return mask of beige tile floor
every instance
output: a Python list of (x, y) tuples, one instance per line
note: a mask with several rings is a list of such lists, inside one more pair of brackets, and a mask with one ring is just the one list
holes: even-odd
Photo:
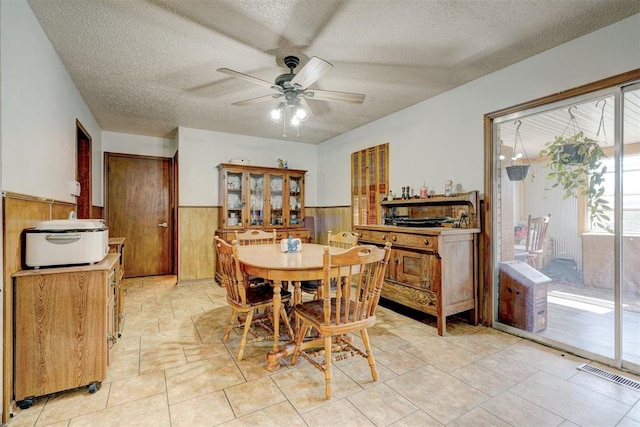
[[(575, 368), (589, 361), (485, 327), (474, 327), (454, 319), (448, 326), (449, 336), (439, 338), (431, 321), (418, 321), (380, 306), (377, 324), (370, 332), (380, 380), (372, 382), (366, 360), (359, 358), (338, 362), (334, 367), (334, 398), (325, 401), (323, 375), (302, 359), (294, 368), (287, 359), (277, 372), (268, 372), (262, 367), (269, 342), (248, 345), (242, 362), (236, 361), (239, 340), (236, 333), (225, 345), (220, 340), (229, 312), (224, 300), (224, 290), (214, 283), (176, 284), (174, 276), (127, 280), (126, 317), (122, 339), (112, 348), (108, 377), (96, 393), (88, 394), (85, 388), (38, 398), (33, 406), (14, 415), (8, 426), (167, 426), (178, 427), (255, 425), (308, 426), (640, 426), (640, 392), (600, 379)], [(619, 373), (629, 378), (640, 379), (628, 373)]]

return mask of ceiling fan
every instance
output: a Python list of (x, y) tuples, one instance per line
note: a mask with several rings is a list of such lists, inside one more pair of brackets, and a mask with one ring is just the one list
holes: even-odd
[(313, 89), (309, 87), (326, 73), (333, 68), (332, 64), (318, 57), (313, 57), (300, 69), (298, 73), (294, 73), (294, 69), (299, 65), (299, 58), (295, 56), (286, 56), (283, 63), (289, 68), (289, 72), (279, 75), (273, 83), (236, 71), (226, 68), (218, 68), (218, 72), (237, 78), (274, 89), (277, 93), (250, 99), (233, 103), (232, 105), (238, 106), (256, 103), (276, 98), (285, 97), (286, 105), (293, 106), (300, 104), (309, 112), (309, 108), (306, 99), (312, 99), (326, 101), (344, 102), (354, 104), (361, 104), (365, 98), (364, 94)]

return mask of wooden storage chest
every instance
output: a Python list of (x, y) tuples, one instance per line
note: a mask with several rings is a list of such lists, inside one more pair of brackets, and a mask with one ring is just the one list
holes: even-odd
[(545, 330), (547, 326), (547, 284), (551, 279), (526, 263), (521, 261), (499, 262), (499, 296), (498, 321), (526, 331), (537, 332)]

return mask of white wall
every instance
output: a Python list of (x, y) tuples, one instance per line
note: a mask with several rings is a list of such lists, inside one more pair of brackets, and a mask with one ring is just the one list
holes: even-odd
[(93, 162), (93, 205), (103, 206), (101, 130), (25, 0), (1, 0), (0, 5), (0, 48), (2, 123), (2, 190), (71, 202), (75, 202), (75, 197), (70, 195), (68, 184), (76, 179), (76, 118), (80, 121), (92, 138)]
[(102, 142), (103, 152), (122, 153), (145, 156), (164, 157), (172, 158), (177, 150), (177, 145), (175, 139), (171, 138), (164, 138), (127, 134), (103, 131), (102, 136)]
[(218, 172), (217, 165), (235, 158), (249, 159), (252, 165), (272, 167), (277, 167), (277, 159), (287, 160), (289, 168), (307, 170), (305, 178), (305, 205), (310, 206), (317, 206), (317, 146), (308, 144), (245, 136), (187, 128), (179, 128), (177, 138), (179, 154), (179, 206), (219, 206), (218, 193)]
[(322, 165), (318, 179), (318, 206), (350, 205), (350, 187), (344, 183), (350, 182), (350, 153), (385, 142), (390, 143), (390, 185), (392, 190), (399, 193), (402, 186), (410, 186), (418, 190), (424, 181), (429, 188), (442, 194), (446, 178), (462, 184), (465, 190), (484, 190), (484, 155), (483, 118), (485, 114), (635, 69), (640, 68), (640, 18), (639, 14), (481, 78), (419, 104), (371, 123), (321, 144), (318, 148), (318, 164)]

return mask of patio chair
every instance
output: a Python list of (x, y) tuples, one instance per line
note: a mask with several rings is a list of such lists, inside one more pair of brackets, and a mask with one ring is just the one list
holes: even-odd
[(514, 259), (526, 261), (532, 267), (537, 268), (537, 258), (542, 255), (544, 251), (544, 245), (550, 220), (551, 214), (546, 215), (548, 216), (540, 217), (536, 217), (528, 216), (527, 227), (526, 242), (524, 247), (516, 244), (515, 249)]

